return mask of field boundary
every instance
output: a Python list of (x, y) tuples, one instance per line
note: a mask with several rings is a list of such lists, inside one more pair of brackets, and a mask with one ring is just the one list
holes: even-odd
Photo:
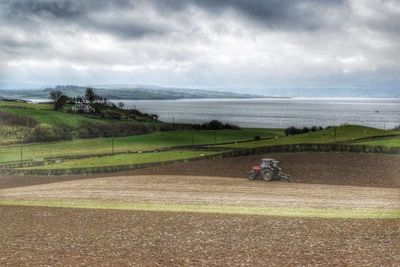
[[(258, 154), (281, 153), (315, 152), (340, 152), (363, 153), (371, 153), (400, 154), (400, 148), (394, 148), (382, 146), (354, 145), (344, 144), (293, 144), (289, 145), (278, 145), (249, 149), (239, 149), (222, 152), (216, 152), (216, 154), (191, 158), (154, 162), (149, 163), (105, 166), (93, 167), (71, 168), (67, 169), (63, 168), (57, 169), (7, 169), (3, 170), (3, 174), (14, 175), (40, 176), (81, 175), (88, 175), (100, 173), (105, 173), (125, 171), (136, 169), (152, 167), (176, 163), (186, 162), (204, 159), (211, 159), (231, 157), (244, 156)], [(197, 147), (207, 150), (213, 150), (213, 147)]]
[[(252, 154), (267, 153), (274, 153), (297, 152), (342, 152), (365, 153), (375, 153), (396, 154), (400, 154), (400, 147), (374, 146), (365, 145), (349, 144), (339, 143), (317, 144), (304, 143), (302, 144), (294, 144), (272, 145), (254, 148), (245, 148), (233, 149), (238, 153), (248, 153)], [(208, 149), (212, 150), (216, 148), (212, 147), (204, 147), (201, 149)], [(229, 149), (229, 147), (226, 147), (225, 150)]]
[(79, 200), (10, 200), (4, 199), (0, 201), (0, 206), (35, 206), (48, 207), (69, 208), (92, 209), (126, 210), (143, 211), (182, 212), (205, 213), (231, 214), (242, 215), (270, 216), (285, 217), (325, 218), (330, 219), (338, 218), (345, 219), (396, 219), (400, 218), (400, 210), (396, 209), (387, 210), (377, 209), (344, 209), (322, 208), (297, 208), (275, 207), (265, 207), (226, 205), (194, 204), (176, 204), (154, 203), (103, 201), (93, 200), (95, 201)]
[[(136, 164), (105, 166), (94, 167), (74, 168), (66, 169), (62, 168), (58, 169), (11, 169), (5, 170), (5, 174), (12, 175), (43, 176), (76, 175), (87, 175), (100, 173), (104, 173), (117, 172), (131, 170), (135, 169), (152, 167), (170, 164), (186, 162), (204, 159), (212, 159), (225, 157), (229, 156), (225, 153), (218, 153), (216, 154), (182, 159), (163, 161), (146, 163)], [(235, 155), (228, 151), (230, 157)]]
[[(67, 160), (74, 159), (80, 159), (94, 157), (100, 157), (117, 155), (122, 154), (136, 154), (145, 153), (162, 152), (183, 149), (195, 149), (219, 151), (224, 151), (231, 150), (233, 151), (250, 150), (254, 151), (263, 150), (271, 148), (275, 151), (282, 152), (316, 151), (319, 152), (343, 152), (341, 151), (360, 153), (377, 153), (400, 154), (400, 147), (374, 146), (352, 144), (340, 143), (329, 143), (327, 144), (298, 144), (278, 145), (274, 145), (256, 148), (242, 148), (236, 149), (220, 147), (214, 147), (215, 144), (190, 145), (167, 147), (150, 150), (131, 150), (120, 152), (108, 153), (94, 154), (76, 155), (53, 157), (48, 157), (44, 158), (44, 162), (54, 162), (59, 159)], [(254, 140), (243, 140), (235, 142), (218, 143), (217, 146), (228, 144), (254, 142)], [(266, 138), (259, 141), (273, 139), (274, 138)], [(296, 149), (292, 147), (296, 145)], [(318, 146), (318, 148), (312, 147), (314, 146)]]

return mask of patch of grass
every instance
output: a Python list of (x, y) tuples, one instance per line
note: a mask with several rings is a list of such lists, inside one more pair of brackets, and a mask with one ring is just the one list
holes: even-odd
[(22, 126), (0, 125), (0, 145), (7, 144), (20, 141), (23, 137), (27, 136), (29, 132), (29, 128)]
[(53, 105), (49, 103), (50, 104), (40, 104), (28, 103), (12, 101), (0, 101), (0, 108), (8, 107), (9, 108), (17, 108), (21, 109), (21, 108), (25, 109), (42, 110), (51, 110), (53, 109)]
[(244, 143), (233, 144), (225, 145), (221, 145), (221, 147), (234, 148), (253, 148), (269, 146), (273, 145), (294, 144), (306, 143), (311, 144), (327, 143), (340, 142), (351, 142), (357, 139), (378, 136), (392, 135), (396, 134), (400, 136), (400, 131), (392, 131), (384, 130), (361, 126), (353, 125), (346, 125), (320, 131), (309, 133), (283, 137), (270, 140), (257, 141)]
[(375, 146), (379, 146), (396, 147), (400, 147), (400, 135), (399, 137), (385, 138), (378, 139), (364, 142), (359, 142), (355, 144), (357, 144)]
[(400, 210), (380, 210), (358, 209), (341, 209), (303, 208), (266, 207), (243, 206), (221, 205), (185, 204), (146, 203), (126, 202), (114, 202), (94, 200), (93, 201), (81, 200), (0, 200), (0, 205), (33, 206), (72, 208), (97, 209), (131, 210), (150, 211), (179, 212), (215, 213), (226, 214), (249, 215), (269, 216), (290, 217), (332, 218), (355, 219), (387, 219), (400, 218)]
[(105, 121), (101, 119), (88, 117), (83, 115), (63, 112), (56, 111), (52, 110), (34, 109), (18, 109), (5, 107), (4, 109), (0, 107), (0, 111), (18, 115), (28, 116), (30, 117), (39, 124), (44, 123), (49, 125), (53, 127), (59, 127), (76, 128), (81, 125), (85, 123), (105, 123)]
[[(143, 135), (131, 136), (114, 138), (114, 153), (130, 151), (140, 151), (158, 149), (177, 146), (192, 145), (194, 135), (194, 144), (208, 144), (212, 143), (237, 142), (235, 141), (254, 139), (255, 136), (260, 136), (266, 138), (278, 135), (283, 135), (283, 131), (275, 129), (244, 129), (240, 130), (201, 131), (181, 131), (159, 132)], [(23, 145), (23, 160), (41, 160), (46, 157), (57, 157), (77, 155), (87, 155), (112, 153), (112, 138), (97, 138), (95, 139), (79, 139), (75, 140), (36, 144), (29, 144)], [(0, 148), (0, 162), (15, 161), (20, 160), (21, 152), (21, 146), (5, 146)]]
[(94, 167), (113, 166), (134, 164), (138, 164), (160, 162), (172, 160), (187, 159), (215, 154), (216, 152), (207, 151), (189, 150), (181, 150), (177, 151), (173, 150), (174, 151), (154, 152), (150, 153), (120, 154), (108, 156), (96, 157), (82, 158), (84, 159), (67, 160), (63, 162), (59, 163), (55, 163), (42, 166), (26, 167), (20, 169), (64, 169), (85, 168)]

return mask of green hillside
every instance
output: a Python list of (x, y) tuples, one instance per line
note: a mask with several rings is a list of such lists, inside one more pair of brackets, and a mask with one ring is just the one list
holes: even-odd
[(84, 115), (57, 111), (37, 108), (26, 108), (26, 109), (11, 107), (0, 107), (0, 112), (9, 113), (29, 117), (38, 124), (44, 123), (49, 125), (53, 127), (63, 127), (76, 128), (85, 123), (104, 123), (104, 120), (96, 118), (92, 118)]
[(74, 160), (68, 160), (60, 163), (56, 163), (43, 166), (39, 166), (22, 168), (20, 169), (63, 169), (86, 168), (91, 167), (114, 166), (135, 164), (139, 164), (159, 162), (183, 159), (187, 159), (216, 154), (216, 152), (207, 151), (189, 150), (172, 150), (174, 151), (157, 152), (138, 154), (120, 154), (108, 156), (96, 157), (90, 157), (82, 159)]
[[(31, 144), (22, 145), (22, 158), (25, 160), (40, 160), (46, 157), (55, 157), (77, 155), (87, 155), (111, 153), (113, 145), (115, 153), (130, 151), (140, 151), (158, 149), (195, 144), (195, 145), (231, 142), (247, 140), (252, 140), (257, 136), (264, 138), (269, 138), (283, 135), (283, 130), (275, 129), (244, 129), (240, 130), (230, 130), (208, 131), (203, 130), (195, 131), (179, 131), (157, 132), (151, 134), (121, 137), (111, 138), (77, 139), (69, 141), (65, 141)], [(12, 145), (8, 146), (0, 146), (0, 162), (16, 161), (21, 159), (21, 145)]]
[(357, 144), (368, 145), (375, 146), (379, 146), (396, 147), (400, 147), (400, 136), (396, 136), (398, 137), (377, 138), (367, 141), (354, 143)]
[(384, 130), (362, 126), (352, 125), (346, 125), (344, 126), (336, 127), (323, 130), (315, 132), (282, 137), (269, 140), (258, 141), (234, 144), (224, 145), (219, 146), (221, 147), (234, 148), (252, 148), (263, 147), (272, 145), (287, 144), (295, 144), (306, 143), (310, 144), (340, 142), (351, 142), (357, 139), (379, 136), (400, 135), (400, 131), (394, 131)]

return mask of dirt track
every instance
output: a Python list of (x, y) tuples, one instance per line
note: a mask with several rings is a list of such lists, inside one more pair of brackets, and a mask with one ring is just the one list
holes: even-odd
[(201, 160), (192, 162), (175, 164), (136, 170), (120, 173), (115, 173), (85, 176), (43, 177), (0, 177), (0, 189), (39, 184), (71, 180), (76, 180), (97, 177), (124, 175), (151, 174), (213, 176), (245, 178), (252, 166), (258, 163), (261, 158), (266, 157), (270, 157), (275, 158), (281, 161), (281, 166), (284, 171), (294, 176), (296, 182), (341, 185), (371, 186), (380, 187), (400, 187), (400, 155), (366, 154), (344, 153), (281, 153), (279, 154), (257, 155), (210, 160)]
[(286, 183), (280, 182), (270, 183), (223, 177), (191, 176), (172, 176), (154, 175), (152, 176), (133, 176), (111, 177), (71, 181), (0, 190), (0, 199), (63, 199), (67, 200), (76, 199), (83, 199), (109, 201), (149, 202), (154, 203), (230, 205), (247, 206), (305, 208), (388, 209), (400, 209), (400, 188), (382, 188), (368, 187)]
[(337, 220), (282, 218), (275, 218), (259, 216), (247, 216), (180, 213), (66, 209), (23, 207), (0, 207), (0, 266), (40, 265), (63, 266), (67, 265), (114, 266), (118, 265), (151, 266), (267, 266), (319, 265), (324, 266), (400, 266), (400, 220)]

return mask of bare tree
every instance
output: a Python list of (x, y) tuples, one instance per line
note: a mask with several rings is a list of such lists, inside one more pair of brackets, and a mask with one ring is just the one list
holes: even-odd
[(63, 108), (64, 105), (68, 102), (69, 98), (62, 93), (61, 91), (57, 90), (53, 91), (50, 91), (49, 98), (53, 101), (54, 107), (55, 110), (59, 110)]
[(93, 88), (86, 88), (85, 97), (86, 100), (91, 104), (93, 104), (98, 98), (98, 97), (94, 91)]

